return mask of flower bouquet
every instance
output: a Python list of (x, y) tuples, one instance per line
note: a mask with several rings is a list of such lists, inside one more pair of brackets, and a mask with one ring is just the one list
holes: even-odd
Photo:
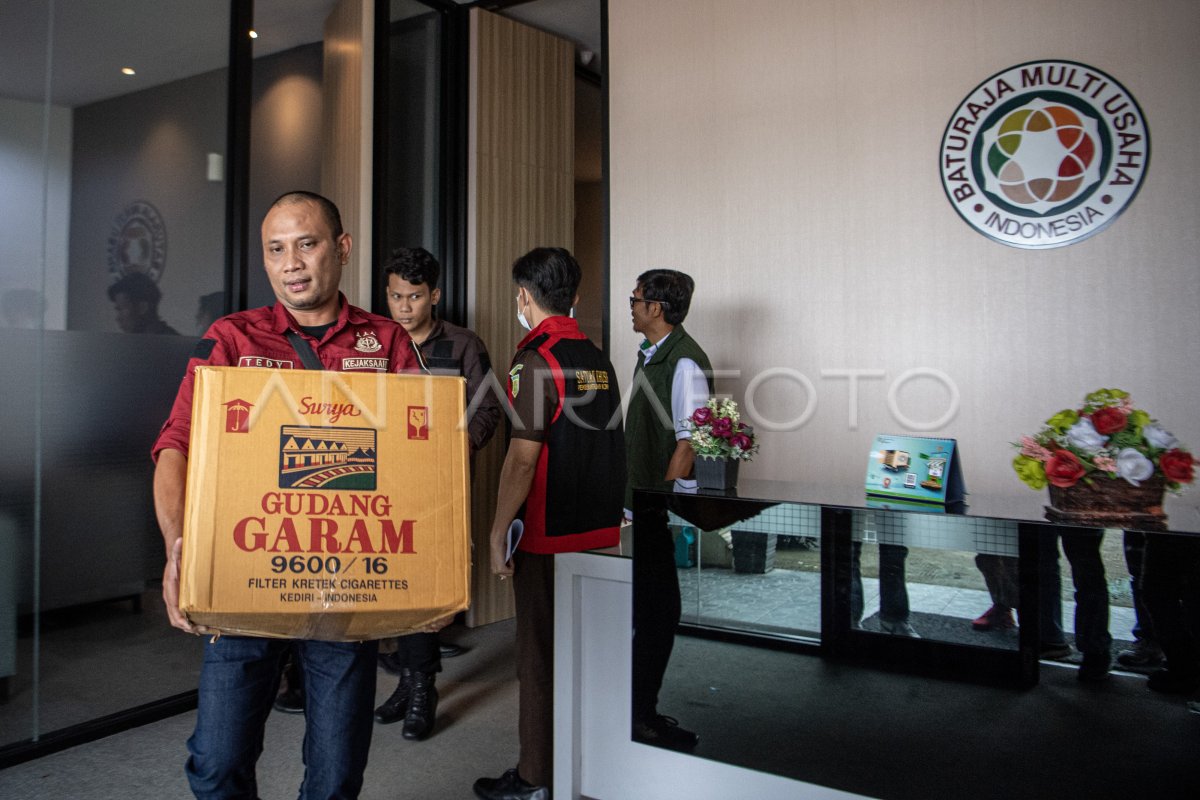
[(1166, 526), (1161, 501), (1165, 490), (1176, 492), (1194, 479), (1194, 460), (1190, 452), (1143, 410), (1135, 408), (1128, 393), (1118, 389), (1101, 389), (1086, 395), (1083, 408), (1062, 410), (1046, 421), (1046, 427), (1033, 436), (1024, 436), (1014, 446), (1021, 450), (1011, 463), (1019, 478), (1035, 491), (1049, 486), (1051, 504), (1047, 515), (1053, 520), (1100, 526), (1138, 528)]
[(698, 485), (702, 488), (715, 489), (728, 489), (736, 485), (737, 473), (740, 462), (750, 460), (758, 452), (758, 444), (752, 428), (741, 421), (737, 403), (730, 399), (710, 398), (705, 405), (698, 408), (682, 422), (691, 435), (690, 443), (697, 457), (695, 471)]

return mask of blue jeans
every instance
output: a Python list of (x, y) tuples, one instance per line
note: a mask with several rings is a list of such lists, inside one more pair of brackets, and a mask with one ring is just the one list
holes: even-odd
[(206, 645), (199, 687), (199, 705), (195, 732), (188, 742), (187, 778), (197, 799), (254, 800), (258, 797), (255, 766), (263, 747), (264, 725), (278, 689), (281, 661), (290, 644), (305, 676), (305, 733), (302, 755), (306, 770), (299, 796), (302, 800), (327, 800), (356, 798), (361, 790), (372, 732), (378, 642), (347, 643), (224, 636)]
[(1038, 538), (1039, 620), (1039, 641), (1041, 645), (1064, 645), (1066, 640), (1062, 625), (1061, 569), (1059, 561), (1059, 536), (1055, 534), (1042, 534)]

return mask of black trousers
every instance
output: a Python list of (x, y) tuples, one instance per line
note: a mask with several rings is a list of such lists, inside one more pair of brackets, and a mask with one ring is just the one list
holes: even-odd
[(441, 663), (439, 638), (437, 633), (414, 633), (396, 638), (396, 648), (393, 658), (395, 663), (401, 667), (406, 667), (416, 672), (431, 673), (441, 672)]
[(1200, 537), (1164, 534), (1148, 534), (1144, 555), (1142, 589), (1155, 627), (1155, 631), (1171, 672), (1190, 677), (1200, 677)]
[(665, 508), (638, 510), (634, 522), (633, 605), (634, 634), (633, 639), (632, 711), (634, 719), (650, 717), (656, 713), (658, 697), (673, 648), (674, 640), (681, 614), (680, 588), (675, 563), (674, 545), (668, 523), (668, 515)]

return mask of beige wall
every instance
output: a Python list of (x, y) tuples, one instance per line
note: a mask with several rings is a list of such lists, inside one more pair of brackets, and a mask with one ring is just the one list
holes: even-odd
[[(932, 423), (952, 408), (948, 382), (960, 393), (957, 414), (929, 434), (958, 437), (969, 490), (987, 493), (1024, 491), (1009, 468), (1012, 441), (1096, 387), (1119, 386), (1193, 447), (1200, 448), (1200, 420), (1193, 397), (1198, 389), (1200, 164), (1198, 95), (1200, 4), (1186, 0), (1022, 0), (1009, 2), (826, 0), (609, 0), (613, 356), (627, 383), (638, 338), (629, 330), (625, 299), (638, 272), (656, 265), (690, 271), (698, 286), (688, 325), (720, 369), (740, 369), (741, 377), (717, 383), (741, 401), (755, 376), (775, 367), (797, 371), (810, 380), (817, 405), (807, 424), (789, 432), (762, 431), (762, 453), (742, 474), (823, 484), (861, 482), (870, 441), (876, 433), (911, 431), (889, 411), (888, 390), (910, 368), (938, 369), (949, 381), (918, 378), (901, 385), (896, 406), (910, 421)], [(1122, 82), (1144, 109), (1152, 139), (1152, 158), (1140, 195), (1111, 227), (1080, 243), (1048, 251), (1017, 250), (983, 238), (960, 219), (944, 196), (936, 163), (940, 139), (953, 110), (980, 81), (1012, 65), (1047, 57), (1074, 60), (1096, 67)], [(797, 418), (811, 398), (799, 382), (777, 377), (753, 392), (762, 417), (778, 421)], [(883, 372), (858, 384), (857, 430), (850, 426), (848, 381), (821, 372), (847, 369)]]

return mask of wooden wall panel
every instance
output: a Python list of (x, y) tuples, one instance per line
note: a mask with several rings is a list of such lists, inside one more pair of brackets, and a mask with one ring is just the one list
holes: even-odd
[(352, 304), (370, 308), (373, 271), (371, 261), (373, 70), (373, 0), (341, 0), (325, 21), (323, 90), (325, 99), (325, 111), (322, 121), (322, 155), (320, 192), (338, 204), (345, 230), (351, 233), (354, 244), (350, 259), (343, 272), (341, 288)]
[[(522, 332), (517, 323), (510, 267), (515, 259), (537, 245), (573, 248), (574, 192), (574, 51), (571, 43), (476, 8), (471, 17), (472, 64), (471, 133), (469, 164), (468, 270), (474, 329), (485, 341), (501, 381)], [(496, 486), (505, 451), (502, 434), (477, 457), (472, 509), (475, 566), (468, 625), (482, 624), (513, 616), (510, 585), (493, 578), (488, 567), (488, 532), (494, 512)]]

